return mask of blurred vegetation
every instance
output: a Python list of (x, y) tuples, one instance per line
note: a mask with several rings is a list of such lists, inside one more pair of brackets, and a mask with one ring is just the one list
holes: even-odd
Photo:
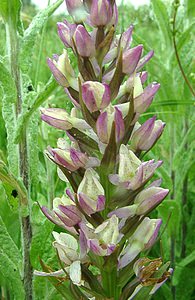
[[(165, 162), (156, 175), (163, 178), (163, 187), (170, 188), (170, 194), (163, 203), (157, 209), (154, 217), (159, 217), (163, 219), (164, 229), (161, 237), (154, 250), (149, 255), (157, 257), (162, 256), (165, 261), (170, 260), (174, 271), (173, 277), (152, 298), (158, 300), (195, 300), (195, 278), (194, 274), (195, 264), (195, 190), (194, 182), (195, 175), (195, 158), (194, 154), (195, 142), (195, 134), (194, 97), (182, 74), (181, 67), (193, 90), (195, 90), (195, 1), (187, 0), (178, 8), (176, 20), (172, 19), (176, 8), (171, 1), (152, 0), (150, 6), (141, 6), (136, 10), (132, 5), (120, 5), (119, 10), (119, 21), (118, 34), (131, 24), (135, 25), (133, 44), (142, 43), (146, 52), (154, 48), (155, 55), (146, 68), (149, 74), (147, 84), (153, 81), (161, 82), (161, 88), (149, 110), (143, 116), (143, 122), (146, 116), (155, 114), (166, 123), (166, 130), (149, 158), (161, 159)], [(39, 255), (47, 264), (55, 260), (55, 254), (52, 249), (52, 242), (51, 233), (54, 226), (44, 218), (35, 202), (38, 201), (42, 204), (51, 203), (52, 198), (62, 194), (65, 185), (58, 180), (55, 167), (44, 156), (44, 151), (48, 145), (55, 146), (57, 138), (62, 136), (62, 132), (56, 130), (40, 122), (38, 109), (31, 117), (28, 127), (30, 138), (30, 176), (31, 180), (30, 191), (31, 198), (34, 203), (32, 207), (33, 235), (31, 250), (31, 261), (34, 268), (40, 268), (38, 259)], [(32, 90), (29, 94), (29, 103), (32, 103), (32, 99), (42, 91), (50, 78), (51, 74), (46, 63), (46, 58), (51, 57), (53, 53), (62, 53), (63, 45), (57, 34), (56, 22), (70, 17), (63, 14), (49, 17), (35, 37), (28, 71), (25, 75), (25, 80), (29, 81)], [(11, 239), (21, 252), (19, 222), (17, 212), (17, 196), (13, 197), (13, 189), (7, 184), (0, 184), (0, 217)], [(34, 285), (35, 299), (61, 299), (53, 287), (43, 278), (34, 278)], [(41, 105), (53, 107), (63, 107), (70, 111), (71, 105), (62, 88), (56, 86)], [(0, 88), (0, 157), (6, 164), (8, 160), (6, 127), (5, 120), (2, 116), (2, 110), (4, 91)], [(14, 284), (8, 283), (15, 279), (6, 278), (1, 268), (2, 262), (0, 258), (0, 282), (2, 299), (15, 299)], [(24, 3), (22, 16), (25, 29), (29, 26), (38, 10), (27, 0)], [(0, 20), (0, 60), (6, 68), (6, 52), (5, 29), (3, 24)], [(181, 66), (179, 67), (173, 43), (174, 36), (176, 41)], [(71, 57), (72, 65), (76, 64), (73, 57)]]

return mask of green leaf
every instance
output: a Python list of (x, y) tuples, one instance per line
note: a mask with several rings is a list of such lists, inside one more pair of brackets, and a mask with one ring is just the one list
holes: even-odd
[(1, 217), (0, 218), (0, 246), (1, 244), (0, 253), (0, 272), (1, 272), (11, 288), (15, 299), (21, 300), (24, 299), (24, 292), (23, 285), (21, 280), (22, 258), (21, 254), (19, 250), (13, 241), (9, 234)]
[(27, 110), (19, 116), (14, 141), (15, 143), (19, 143), (23, 129), (24, 128), (26, 127), (29, 120), (32, 115), (48, 98), (52, 92), (56, 89), (57, 85), (57, 84), (53, 77), (47, 82), (47, 83), (42, 91), (35, 97), (34, 101), (28, 110)]
[[(184, 161), (183, 158), (186, 153), (186, 149), (185, 148), (188, 143), (189, 143), (190, 139), (193, 139), (194, 135), (195, 126), (193, 123), (192, 126), (189, 128), (182, 141), (174, 155), (173, 162), (173, 170), (176, 170), (182, 159), (182, 163)], [(191, 146), (193, 145), (192, 143)], [(189, 155), (188, 156), (189, 158)]]
[(187, 14), (190, 19), (194, 20), (195, 12), (195, 2), (191, 0), (187, 0)]
[[(185, 54), (185, 49), (187, 44), (195, 37), (193, 37), (195, 30), (195, 22), (193, 22), (179, 37), (178, 39), (176, 35), (176, 39), (177, 49), (179, 54), (179, 56), (183, 49), (184, 51)], [(173, 67), (175, 67), (177, 64), (176, 56), (175, 55), (175, 51), (173, 51), (172, 55), (170, 57), (170, 62), (171, 62)]]
[(21, 178), (17, 178), (12, 174), (3, 161), (0, 161), (0, 179), (3, 183), (8, 185), (16, 190), (19, 196), (22, 210), (22, 215), (25, 216), (28, 214), (28, 198), (26, 189)]
[(31, 252), (30, 254), (31, 258), (31, 262), (34, 268), (38, 268), (39, 264), (39, 257), (41, 257), (45, 260), (46, 260), (50, 257), (51, 260), (52, 243), (52, 236), (51, 234), (53, 230), (55, 225), (46, 219), (42, 214), (38, 205), (35, 203), (33, 206), (33, 210), (32, 210), (34, 222), (34, 232), (31, 244)]
[(13, 143), (14, 137), (14, 133), (16, 126), (16, 120), (15, 107), (17, 99), (17, 94), (15, 84), (12, 77), (8, 71), (2, 63), (0, 61), (0, 72), (1, 76), (0, 81), (0, 86), (3, 91), (2, 106), (2, 115), (4, 120), (7, 133), (7, 142), (8, 162), (10, 167), (14, 175), (18, 175), (18, 170), (19, 166), (18, 161), (18, 146)]
[(188, 267), (183, 268), (183, 270), (180, 276), (179, 281), (176, 287), (176, 300), (192, 300), (194, 297), (195, 278), (194, 273), (194, 265), (193, 263), (191, 267), (192, 268)]
[(180, 206), (177, 200), (164, 200), (160, 206), (157, 209), (159, 213), (159, 216), (162, 217), (164, 225), (167, 221), (171, 213), (171, 216), (166, 229), (169, 235), (170, 236), (174, 235), (175, 236), (178, 234), (179, 230), (179, 226), (181, 218), (181, 215)]
[(161, 32), (162, 36), (164, 40), (164, 44), (167, 49), (167, 47), (170, 48), (171, 46), (171, 41), (172, 39), (171, 32), (169, 24), (169, 18), (166, 6), (161, 0), (151, 0), (153, 11), (154, 14), (159, 28)]
[(63, 0), (58, 0), (57, 2), (49, 6), (45, 9), (40, 11), (34, 18), (31, 23), (29, 27), (25, 30), (21, 45), (20, 62), (21, 70), (25, 73), (27, 73), (32, 63), (32, 56), (34, 47), (36, 43), (36, 41), (43, 28), (43, 27), (49, 16), (51, 16), (60, 5), (62, 4)]
[(22, 4), (20, 0), (1, 0), (0, 3), (0, 14), (2, 17), (5, 23), (9, 23), (9, 25), (14, 27), (14, 29), (21, 27), (20, 19), (20, 15), (21, 5)]

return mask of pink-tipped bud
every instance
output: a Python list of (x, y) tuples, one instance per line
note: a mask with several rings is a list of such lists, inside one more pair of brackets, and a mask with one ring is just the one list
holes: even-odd
[(143, 46), (141, 45), (139, 45), (135, 47), (124, 52), (123, 55), (123, 73), (131, 75), (129, 74), (132, 74), (134, 72), (137, 66), (142, 54)]
[(149, 249), (154, 243), (156, 239), (162, 222), (161, 219), (150, 219), (147, 216), (137, 228), (131, 237), (130, 236), (129, 242), (127, 246), (122, 252), (121, 258), (119, 260), (119, 269), (120, 269), (126, 266), (136, 258), (137, 256), (141, 251)]
[(134, 202), (135, 203), (137, 207), (136, 214), (138, 215), (142, 215), (146, 214), (156, 207), (156, 206), (160, 204), (167, 195), (169, 191), (168, 189), (164, 189), (159, 187), (150, 187), (146, 189), (145, 189), (138, 194), (135, 199)]
[(61, 22), (57, 23), (58, 30), (58, 34), (60, 38), (64, 44), (67, 48), (72, 48), (73, 44), (72, 43), (72, 38), (77, 26), (76, 24), (71, 24), (66, 20), (63, 22)]
[(108, 109), (100, 114), (100, 116), (98, 117), (96, 125), (97, 131), (98, 136), (101, 142), (107, 144), (109, 141), (110, 136), (112, 128), (113, 122), (114, 120), (115, 124), (115, 136), (116, 142), (118, 142), (123, 138), (125, 131), (125, 127), (124, 122), (121, 111), (116, 107), (115, 108), (111, 107), (108, 107)]
[(161, 135), (163, 131), (165, 124), (160, 120), (155, 121), (157, 117), (153, 117), (149, 119), (136, 130), (133, 134), (131, 141), (131, 146), (134, 150), (143, 151), (147, 151), (152, 148)]
[(62, 86), (66, 88), (70, 86), (76, 90), (78, 89), (78, 85), (77, 80), (75, 77), (75, 74), (70, 62), (68, 55), (66, 50), (64, 48), (63, 54), (59, 55), (61, 56), (56, 55), (55, 54), (53, 59), (48, 58), (47, 62), (50, 69), (53, 74), (54, 77), (58, 83)]
[(112, 5), (109, 0), (92, 0), (92, 3), (90, 13), (90, 23), (94, 26), (105, 26), (110, 23), (111, 20), (113, 15), (113, 9)]
[(82, 94), (83, 100), (85, 103), (90, 112), (93, 112), (104, 109), (105, 108), (110, 104), (110, 89), (109, 85), (100, 83), (98, 82), (90, 81), (86, 81), (82, 86)]
[(65, 0), (67, 9), (69, 13), (73, 18), (76, 23), (78, 23), (86, 20), (87, 13), (83, 4), (83, 1), (79, 0)]
[[(135, 112), (140, 113), (141, 113), (145, 112), (152, 102), (153, 99), (155, 95), (159, 89), (160, 88), (160, 84), (155, 82), (151, 84), (144, 89), (142, 95), (141, 93), (136, 95), (135, 94), (134, 105)], [(135, 92), (135, 88), (134, 86), (134, 90)]]
[(74, 39), (77, 51), (80, 56), (84, 57), (88, 57), (92, 56), (95, 50), (95, 47), (94, 42), (91, 37), (90, 35), (83, 25), (78, 25), (75, 31), (74, 35)]
[(74, 127), (75, 128), (84, 129), (88, 129), (91, 127), (82, 119), (77, 119), (79, 118), (69, 116), (69, 115), (64, 109), (56, 108), (41, 108), (41, 116), (42, 120), (52, 126), (62, 130), (69, 130)]
[(128, 50), (131, 44), (132, 40), (132, 37), (133, 27), (134, 29), (133, 25), (129, 25), (131, 26), (122, 34), (120, 44), (123, 49), (123, 51)]
[(89, 168), (86, 171), (82, 181), (81, 182), (78, 188), (78, 198), (80, 205), (85, 212), (89, 215), (102, 210), (104, 209), (105, 201), (104, 189), (103, 188), (99, 181), (99, 175), (93, 169)]
[(67, 112), (63, 109), (57, 108), (51, 108), (45, 109), (47, 108), (41, 108), (41, 119), (50, 125), (59, 129), (66, 130), (68, 130), (72, 128), (73, 126), (71, 119)]

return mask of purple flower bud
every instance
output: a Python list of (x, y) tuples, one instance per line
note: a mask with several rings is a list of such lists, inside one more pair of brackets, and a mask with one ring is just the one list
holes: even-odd
[(111, 105), (106, 111), (101, 113), (97, 120), (96, 127), (98, 136), (101, 142), (107, 144), (109, 141), (110, 136), (112, 127), (113, 121), (115, 122), (115, 136), (116, 142), (118, 142), (123, 138), (125, 131), (124, 121), (122, 116), (122, 112), (116, 107), (114, 109)]
[(81, 7), (83, 4), (81, 0), (65, 0), (67, 9), (70, 15), (74, 10), (75, 10)]
[(68, 51), (64, 50), (62, 55), (58, 56), (59, 55), (54, 55), (54, 59), (53, 60), (49, 58), (48, 58), (47, 62), (50, 69), (53, 74), (54, 77), (59, 84), (65, 88), (70, 86), (76, 90), (78, 90), (78, 85), (77, 80), (76, 80), (74, 71), (70, 63), (67, 52)]
[(117, 26), (118, 20), (118, 9), (116, 3), (114, 3), (113, 8), (113, 13), (112, 18), (108, 25), (112, 26), (114, 26), (112, 25)]
[(68, 230), (75, 233), (75, 231), (70, 229), (72, 227), (79, 223), (82, 219), (82, 215), (81, 213), (76, 206), (73, 200), (70, 199), (64, 196), (60, 198), (55, 198), (53, 201), (53, 208), (51, 211), (46, 207), (45, 206), (41, 207), (42, 212), (44, 213), (47, 218), (55, 224), (66, 229), (68, 228)]
[(143, 45), (139, 45), (135, 47), (124, 52), (123, 55), (123, 73), (131, 75), (129, 74), (132, 74), (134, 72), (137, 66), (141, 56), (142, 55)]
[(110, 174), (109, 177), (110, 182), (115, 185), (120, 185), (127, 189), (135, 190), (142, 186), (143, 185), (153, 176), (154, 172), (158, 166), (159, 167), (162, 163), (162, 161), (156, 162), (155, 164), (154, 160), (149, 160), (151, 161), (141, 163), (141, 162), (132, 151), (127, 148), (128, 147), (122, 144), (120, 148), (119, 155), (119, 169), (118, 174)]
[(107, 107), (110, 103), (110, 89), (109, 85), (100, 83), (99, 82), (89, 81), (88, 81), (83, 84), (82, 85), (82, 96), (85, 103), (90, 112), (94, 112), (98, 110), (101, 110)]
[(66, 130), (68, 130), (72, 128), (73, 126), (71, 119), (67, 112), (63, 109), (57, 108), (51, 108), (45, 109), (47, 108), (41, 108), (41, 119), (50, 125), (59, 129)]
[[(100, 256), (107, 256), (111, 254), (115, 249), (117, 244), (120, 240), (121, 236), (119, 232), (119, 228), (118, 219), (116, 216), (112, 216), (112, 217), (105, 221), (95, 229), (82, 221), (79, 225), (81, 229), (83, 242), (82, 243), (82, 249), (85, 254), (89, 249), (97, 255)], [(85, 248), (86, 250), (83, 249)]]
[(92, 56), (95, 50), (95, 46), (93, 41), (90, 35), (83, 25), (78, 25), (75, 31), (74, 35), (74, 39), (77, 51), (80, 56), (84, 57), (88, 57)]
[(151, 84), (144, 89), (143, 93), (137, 96), (134, 101), (134, 106), (135, 112), (141, 113), (145, 112), (150, 105), (155, 95), (160, 87), (160, 84), (154, 82), (154, 83)]
[(105, 26), (109, 24), (112, 18), (113, 14), (113, 10), (112, 5), (109, 0), (92, 0), (92, 3), (90, 13), (90, 23), (94, 26)]
[(57, 164), (61, 165), (70, 171), (75, 171), (80, 168), (97, 167), (100, 163), (98, 159), (94, 157), (88, 157), (87, 154), (83, 153), (78, 150), (71, 147), (70, 148), (66, 148), (62, 149), (58, 148), (52, 149), (53, 148), (48, 148), (49, 153), (48, 153), (52, 160), (54, 160)]
[(154, 53), (154, 52), (152, 49), (151, 51), (146, 54), (148, 55), (146, 55), (141, 59), (140, 60), (137, 66), (136, 71), (140, 71), (138, 70), (142, 69), (143, 66), (153, 57)]
[(60, 205), (58, 206), (59, 212), (57, 211), (55, 212), (59, 219), (65, 223), (66, 221), (66, 225), (70, 227), (75, 225), (82, 221), (82, 217), (81, 212), (79, 210), (75, 205), (69, 205), (63, 206), (65, 205)]
[(149, 212), (162, 202), (162, 201), (167, 195), (169, 191), (168, 189), (164, 189), (159, 187), (150, 187), (140, 192), (136, 197), (134, 201), (134, 202), (137, 206), (136, 214), (139, 215), (143, 215), (148, 213)]
[(102, 186), (99, 181), (99, 177), (98, 175), (93, 169), (89, 168), (90, 169), (87, 169), (83, 178), (83, 179), (80, 184), (77, 191), (78, 195), (78, 199), (81, 206), (84, 211), (89, 215), (95, 213), (96, 211), (100, 211), (104, 209), (105, 201), (104, 190)]
[(148, 75), (147, 71), (142, 71), (144, 72), (138, 73), (140, 77), (142, 84), (144, 84), (148, 77)]
[(101, 113), (97, 120), (96, 126), (97, 132), (97, 134), (101, 142), (106, 144), (106, 142), (107, 144), (109, 139), (108, 124), (108, 114), (106, 111)]
[(59, 129), (64, 130), (69, 130), (74, 127), (81, 129), (89, 129), (90, 127), (83, 119), (79, 119), (74, 117), (70, 117), (68, 113), (63, 109), (57, 108), (41, 108), (41, 119), (50, 125)]
[(115, 114), (114, 118), (115, 124), (116, 142), (117, 142), (121, 141), (124, 136), (125, 132), (125, 127), (123, 118), (122, 113), (116, 106), (115, 109)]
[(132, 40), (132, 34), (134, 26), (133, 25), (129, 25), (131, 26), (122, 34), (120, 44), (123, 49), (123, 51), (124, 51), (128, 50), (131, 44)]
[(153, 117), (149, 119), (136, 130), (133, 134), (131, 141), (131, 147), (136, 150), (141, 151), (147, 151), (152, 148), (153, 144), (154, 145), (161, 135), (165, 125), (165, 123), (164, 123), (160, 120), (155, 121), (157, 117)]
[(69, 87), (69, 84), (65, 76), (64, 72), (61, 67), (57, 62), (58, 61), (53, 60), (49, 58), (47, 59), (47, 63), (50, 69), (53, 74), (54, 77), (59, 84), (64, 87)]
[(154, 243), (156, 239), (162, 222), (161, 219), (149, 219), (147, 216), (137, 228), (130, 238), (127, 247), (123, 249), (121, 253), (121, 257), (119, 260), (119, 269), (123, 268), (133, 261), (136, 257), (141, 251), (149, 249)]
[(64, 44), (67, 48), (72, 48), (73, 46), (72, 42), (72, 38), (77, 26), (76, 24), (71, 24), (66, 20), (63, 22), (61, 22), (57, 23), (58, 30), (58, 34), (60, 38)]

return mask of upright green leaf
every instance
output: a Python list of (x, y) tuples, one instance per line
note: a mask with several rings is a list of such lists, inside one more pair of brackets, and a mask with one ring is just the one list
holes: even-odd
[(151, 0), (153, 11), (154, 14), (158, 25), (161, 32), (162, 36), (164, 40), (164, 48), (171, 47), (171, 41), (172, 37), (171, 36), (171, 32), (169, 24), (169, 18), (166, 6), (167, 5), (160, 0)]
[(51, 16), (60, 5), (62, 4), (63, 0), (58, 0), (57, 2), (49, 6), (45, 9), (40, 11), (34, 18), (31, 23), (29, 27), (25, 30), (23, 39), (21, 44), (22, 44), (20, 56), (20, 64), (21, 68), (24, 73), (27, 73), (32, 63), (32, 57), (34, 46), (39, 35), (43, 27), (49, 16)]
[(0, 3), (0, 14), (2, 17), (5, 23), (9, 23), (10, 26), (14, 27), (14, 29), (21, 28), (20, 16), (21, 2), (20, 0), (1, 0)]
[(15, 84), (12, 77), (4, 65), (0, 62), (0, 87), (1, 87), (3, 91), (2, 106), (2, 113), (6, 128), (7, 134), (7, 142), (8, 162), (11, 170), (14, 175), (18, 175), (18, 145), (13, 144), (14, 138), (14, 133), (16, 126), (16, 118), (15, 107), (17, 99), (17, 94)]
[(187, 0), (187, 13), (188, 17), (192, 20), (194, 20), (195, 12), (195, 2), (192, 0)]
[(43, 90), (41, 90), (39, 94), (35, 97), (33, 102), (27, 110), (25, 111), (19, 116), (17, 125), (16, 130), (16, 134), (14, 140), (17, 144), (20, 141), (21, 135), (23, 129), (27, 124), (29, 120), (32, 115), (48, 98), (55, 89), (56, 89), (57, 85), (56, 81), (52, 78), (46, 83), (46, 84)]
[(0, 246), (1, 244), (0, 251), (0, 271), (4, 277), (7, 281), (9, 286), (11, 287), (13, 295), (14, 295), (14, 299), (20, 300), (24, 299), (24, 292), (23, 285), (21, 279), (22, 258), (21, 254), (19, 250), (13, 241), (9, 234), (1, 217), (0, 218)]

